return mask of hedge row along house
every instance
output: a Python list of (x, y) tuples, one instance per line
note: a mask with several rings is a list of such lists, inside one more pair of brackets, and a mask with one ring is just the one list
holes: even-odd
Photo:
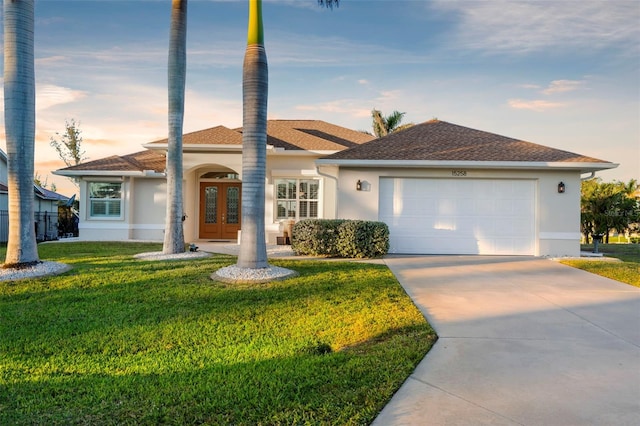
[[(614, 163), (437, 120), (428, 121), (378, 139), (370, 135), (318, 120), (269, 120), (268, 124), (265, 217), (267, 243), (274, 244), (289, 221), (309, 218), (378, 220), (389, 224), (391, 253), (569, 256), (579, 256), (580, 226), (580, 182), (583, 175), (617, 167)], [(109, 157), (54, 171), (58, 175), (79, 178), (81, 199), (80, 238), (86, 240), (163, 240), (166, 196), (165, 159), (167, 139), (144, 144), (145, 150), (127, 155)], [(236, 240), (241, 229), (240, 196), (242, 189), (242, 128), (231, 129), (219, 126), (183, 135), (185, 241)]]

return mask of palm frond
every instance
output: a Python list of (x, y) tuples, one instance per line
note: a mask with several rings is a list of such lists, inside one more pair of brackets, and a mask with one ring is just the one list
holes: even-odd
[(386, 117), (387, 130), (390, 132), (394, 131), (400, 124), (402, 120), (405, 113), (404, 112), (400, 112), (396, 110)]
[(373, 122), (372, 124), (373, 130), (375, 135), (379, 138), (383, 136), (386, 136), (388, 132), (388, 128), (386, 119), (382, 115), (382, 114), (379, 110), (373, 109), (372, 112), (372, 118)]
[(333, 6), (339, 7), (339, 0), (318, 0), (318, 4), (321, 6), (325, 6), (331, 9), (333, 9)]

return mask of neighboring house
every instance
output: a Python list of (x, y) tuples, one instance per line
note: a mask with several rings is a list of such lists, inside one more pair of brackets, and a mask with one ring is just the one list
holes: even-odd
[[(385, 221), (390, 227), (391, 253), (452, 254), (476, 254), (574, 256), (579, 254), (579, 203), (581, 174), (614, 168), (617, 164), (436, 120), (429, 121), (379, 139), (366, 134), (316, 120), (269, 120), (268, 124), (265, 219), (268, 243), (274, 243), (288, 221), (309, 218), (342, 218)], [(86, 240), (120, 240), (135, 239), (162, 240), (166, 204), (165, 154), (167, 139), (145, 144), (145, 151), (123, 156), (114, 156), (59, 170), (53, 173), (81, 179), (80, 238)], [(213, 128), (183, 135), (185, 240), (235, 240), (240, 229), (240, 195), (242, 187), (242, 129)]]
[[(58, 239), (58, 207), (61, 202), (67, 202), (69, 198), (53, 191), (48, 190), (34, 183), (34, 218), (36, 233), (36, 237), (38, 241)], [(0, 150), (0, 242), (7, 242), (8, 238), (8, 201), (7, 174), (7, 154)]]

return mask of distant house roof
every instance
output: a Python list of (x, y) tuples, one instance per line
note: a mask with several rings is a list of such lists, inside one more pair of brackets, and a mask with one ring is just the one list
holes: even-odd
[[(61, 201), (67, 201), (70, 199), (65, 196), (54, 191), (51, 191), (42, 187), (35, 183), (34, 184), (34, 195), (38, 198), (46, 200)], [(0, 148), (0, 161), (5, 162), (5, 168), (8, 161), (7, 154)], [(4, 182), (0, 182), (0, 193), (4, 194), (8, 194), (8, 186)]]
[[(57, 201), (61, 201), (65, 202), (69, 200), (69, 197), (67, 197), (54, 191), (49, 190), (42, 187), (34, 183), (34, 195), (38, 198), (45, 200)], [(0, 193), (4, 194), (8, 193), (8, 188), (6, 184), (0, 183)]]
[(63, 195), (53, 191), (49, 190), (38, 185), (34, 183), (34, 190), (36, 197), (46, 200), (57, 201), (62, 201), (66, 202), (70, 198)]
[[(525, 141), (511, 138), (438, 120), (431, 120), (347, 150), (330, 155), (318, 160), (319, 164), (367, 165), (380, 164), (397, 165), (403, 163), (411, 162), (416, 165), (427, 165), (435, 162), (452, 163), (477, 163), (481, 164), (500, 163), (536, 163), (540, 164), (559, 163), (580, 163), (594, 165), (600, 169), (613, 168), (618, 165), (606, 161)], [(577, 169), (581, 166), (576, 164)]]
[[(319, 120), (267, 120), (267, 145), (286, 150), (311, 151), (338, 151), (357, 146), (374, 138), (373, 136)], [(183, 137), (183, 145), (185, 149), (201, 147), (207, 145), (223, 145), (236, 146), (240, 150), (242, 143), (242, 128), (229, 129), (223, 126), (218, 126), (211, 128), (186, 134)], [(151, 149), (164, 149), (168, 142), (166, 138), (144, 145)]]

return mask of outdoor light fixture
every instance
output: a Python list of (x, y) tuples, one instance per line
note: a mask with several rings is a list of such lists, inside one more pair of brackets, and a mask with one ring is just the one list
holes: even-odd
[(357, 191), (361, 191), (362, 189), (362, 184), (361, 180), (358, 180), (356, 184), (356, 189)]
[(565, 184), (562, 182), (560, 182), (557, 189), (558, 193), (565, 193)]

